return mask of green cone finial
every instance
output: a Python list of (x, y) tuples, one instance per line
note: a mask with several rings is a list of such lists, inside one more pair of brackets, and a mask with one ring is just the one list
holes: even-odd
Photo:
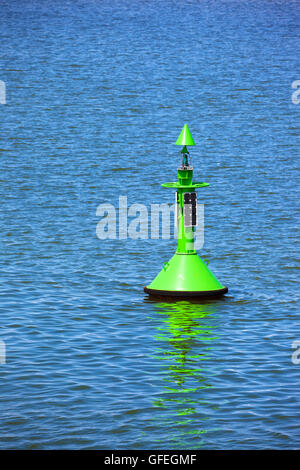
[(185, 145), (194, 146), (195, 144), (195, 143), (188, 127), (187, 124), (185, 124), (176, 142), (176, 145), (182, 145), (187, 146)]

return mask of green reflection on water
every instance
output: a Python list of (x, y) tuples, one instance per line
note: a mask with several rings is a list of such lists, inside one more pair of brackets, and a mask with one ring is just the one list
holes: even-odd
[(166, 427), (167, 438), (172, 447), (189, 448), (200, 448), (203, 444), (203, 436), (209, 429), (209, 414), (211, 414), (211, 405), (206, 404), (207, 391), (212, 387), (211, 380), (211, 375), (205, 364), (217, 338), (215, 331), (218, 325), (214, 314), (218, 308), (218, 304), (197, 304), (186, 301), (172, 303), (160, 302), (155, 305), (155, 312), (159, 314), (160, 324), (156, 327), (158, 333), (153, 337), (160, 343), (152, 357), (161, 362), (162, 386), (160, 397), (153, 402), (154, 407), (162, 409), (159, 417), (153, 418), (157, 425)]

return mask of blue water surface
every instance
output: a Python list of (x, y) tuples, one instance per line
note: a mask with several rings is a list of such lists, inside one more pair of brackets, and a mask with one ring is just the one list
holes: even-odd
[[(1, 104), (1, 157), (0, 344), (0, 449), (299, 449), (299, 391), (300, 365), (295, 342), (299, 340), (299, 208), (299, 105), (292, 102), (292, 83), (299, 78), (299, 1), (288, 0), (38, 0), (1, 0), (1, 80), (6, 84), (6, 104)], [(210, 261), (210, 268), (229, 291), (223, 300), (170, 302), (151, 300), (143, 291), (176, 250), (176, 239), (99, 239), (96, 235), (98, 205), (109, 202), (117, 208), (120, 195), (127, 196), (128, 205), (139, 204), (174, 203), (174, 191), (160, 187), (161, 182), (177, 180), (178, 149), (173, 145), (184, 123), (188, 123), (197, 146), (191, 149), (196, 179), (211, 185), (198, 191), (198, 201), (205, 205), (205, 243), (199, 254)]]

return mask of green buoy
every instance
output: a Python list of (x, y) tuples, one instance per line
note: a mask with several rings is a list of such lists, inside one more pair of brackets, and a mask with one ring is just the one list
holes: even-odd
[(176, 182), (162, 184), (163, 187), (175, 189), (176, 191), (178, 232), (178, 246), (176, 251), (172, 258), (167, 262), (163, 263), (163, 268), (150, 285), (144, 287), (144, 291), (150, 295), (162, 297), (199, 298), (205, 298), (218, 297), (228, 292), (228, 288), (222, 285), (210, 270), (207, 265), (198, 255), (194, 247), (194, 233), (197, 222), (197, 214), (196, 189), (209, 186), (209, 183), (199, 182), (193, 182), (193, 168), (189, 161), (189, 152), (186, 146), (191, 146), (196, 145), (194, 141), (187, 124), (185, 124), (177, 140), (176, 145), (182, 145), (182, 164), (178, 171), (178, 181)]

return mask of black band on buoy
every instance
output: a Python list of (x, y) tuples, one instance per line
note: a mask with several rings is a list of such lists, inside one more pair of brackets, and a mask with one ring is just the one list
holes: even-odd
[(226, 287), (225, 287), (221, 289), (208, 291), (170, 291), (153, 289), (145, 287), (144, 288), (144, 292), (150, 295), (159, 296), (163, 296), (183, 298), (208, 298), (219, 297), (228, 292), (228, 288)]

